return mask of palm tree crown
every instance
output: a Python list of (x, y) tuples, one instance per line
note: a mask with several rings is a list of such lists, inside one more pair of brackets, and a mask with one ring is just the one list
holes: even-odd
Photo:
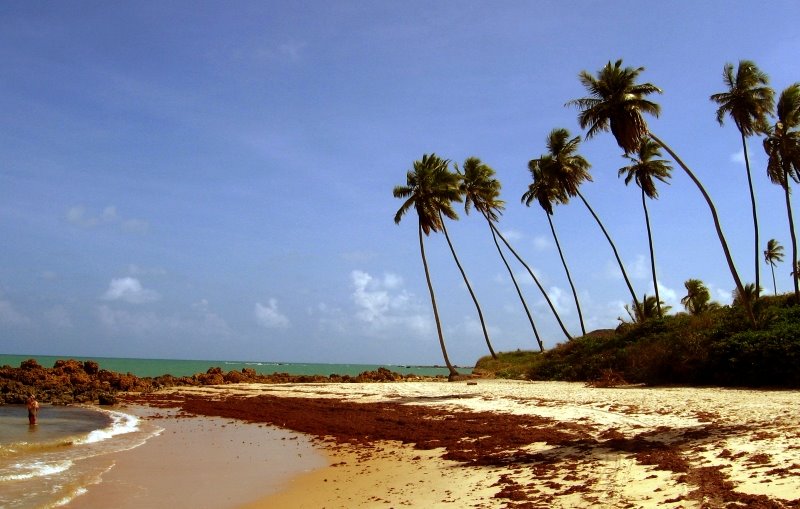
[(613, 64), (609, 61), (598, 73), (597, 77), (584, 70), (578, 75), (581, 82), (591, 96), (569, 101), (567, 105), (576, 106), (581, 110), (578, 119), (582, 130), (588, 127), (587, 138), (591, 138), (600, 132), (610, 130), (621, 148), (627, 153), (635, 152), (644, 138), (648, 136), (648, 127), (641, 113), (647, 113), (657, 117), (660, 112), (660, 105), (646, 99), (647, 94), (662, 93), (659, 88), (649, 83), (637, 84), (636, 79), (645, 68), (622, 67), (622, 60), (618, 60)]
[(767, 172), (772, 182), (787, 187), (786, 174), (794, 180), (800, 183), (800, 83), (795, 83), (782, 92), (777, 105), (777, 121), (774, 127), (769, 128), (764, 143), (764, 147), (769, 159)]
[(462, 202), (458, 187), (458, 175), (449, 171), (449, 161), (440, 158), (434, 154), (425, 154), (422, 159), (414, 162), (413, 169), (407, 173), (407, 184), (403, 186), (396, 186), (393, 191), (394, 197), (406, 199), (394, 218), (395, 223), (399, 223), (404, 215), (413, 207), (417, 211), (420, 226), (426, 235), (442, 230), (442, 226), (440, 214), (451, 219), (458, 219), (458, 215), (452, 207), (452, 202)]
[(751, 136), (759, 132), (764, 132), (767, 127), (767, 116), (771, 114), (774, 104), (774, 91), (768, 86), (769, 78), (750, 60), (740, 60), (735, 74), (733, 64), (727, 63), (723, 70), (723, 80), (729, 91), (711, 95), (709, 99), (719, 104), (717, 115), (717, 121), (723, 126), (725, 116), (729, 114), (743, 136)]
[(529, 162), (529, 170), (535, 182), (537, 168), (541, 173), (540, 180), (555, 201), (561, 203), (567, 203), (569, 198), (578, 195), (581, 184), (586, 181), (593, 181), (589, 171), (591, 164), (582, 156), (576, 153), (580, 143), (580, 136), (570, 137), (569, 130), (562, 128), (555, 128), (548, 134), (546, 145), (549, 153)]
[(476, 157), (469, 157), (463, 164), (463, 173), (459, 175), (459, 191), (464, 197), (465, 210), (468, 215), (472, 206), (487, 217), (491, 221), (497, 222), (505, 204), (503, 200), (499, 199), (501, 184), (494, 176), (496, 171)]
[(765, 262), (774, 267), (778, 263), (782, 262), (784, 257), (783, 246), (775, 239), (770, 239), (767, 244), (767, 248), (764, 252), (764, 256)]
[(632, 180), (639, 186), (647, 197), (654, 199), (658, 197), (658, 193), (653, 179), (666, 183), (671, 176), (672, 167), (668, 161), (661, 159), (656, 159), (662, 156), (658, 144), (648, 138), (642, 142), (634, 157), (628, 153), (624, 156), (634, 164), (618, 169), (618, 176), (625, 176), (625, 184), (628, 185)]
[(684, 284), (688, 294), (682, 298), (681, 303), (690, 314), (697, 315), (716, 307), (713, 303), (710, 302), (711, 296), (709, 290), (701, 280), (695, 279), (688, 279)]

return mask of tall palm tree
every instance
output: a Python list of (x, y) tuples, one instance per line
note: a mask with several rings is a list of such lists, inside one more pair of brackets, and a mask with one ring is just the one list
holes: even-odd
[[(609, 61), (598, 73), (597, 78), (587, 71), (581, 71), (579, 78), (590, 96), (569, 101), (566, 105), (579, 107), (580, 112), (578, 118), (580, 126), (584, 129), (588, 127), (587, 139), (601, 132), (610, 130), (621, 148), (628, 154), (635, 152), (643, 140), (649, 137), (658, 144), (680, 165), (702, 194), (710, 210), (717, 234), (730, 271), (738, 290), (743, 294), (744, 287), (737, 271), (720, 223), (714, 204), (704, 187), (694, 174), (669, 146), (649, 130), (643, 114), (647, 113), (657, 117), (660, 112), (660, 106), (645, 97), (653, 93), (662, 93), (659, 88), (649, 83), (637, 84), (636, 80), (644, 68), (622, 67), (622, 60), (618, 60), (613, 64)], [(745, 302), (745, 309), (752, 325), (757, 325), (751, 302)]]
[(646, 198), (657, 199), (658, 195), (654, 180), (666, 183), (671, 176), (671, 166), (666, 160), (660, 159), (661, 155), (658, 144), (647, 138), (641, 143), (636, 155), (624, 154), (634, 164), (618, 169), (618, 176), (626, 175), (624, 181), (627, 186), (632, 180), (640, 187), (642, 204), (645, 218), (648, 237), (653, 282), (655, 294), (654, 300), (659, 316), (663, 316), (658, 284), (651, 227), (649, 219), (649, 214), (646, 203)]
[(768, 85), (769, 80), (767, 75), (758, 69), (752, 61), (746, 60), (740, 60), (735, 75), (733, 63), (726, 63), (723, 70), (723, 81), (728, 88), (726, 92), (711, 95), (710, 99), (718, 104), (717, 117), (719, 124), (723, 125), (725, 116), (730, 115), (740, 132), (751, 201), (754, 230), (755, 289), (759, 290), (760, 278), (759, 247), (759, 232), (755, 193), (752, 180), (747, 147), (746, 138), (760, 132), (765, 132), (767, 128), (767, 116), (771, 114), (774, 104), (774, 92)]
[[(499, 199), (501, 184), (494, 176), (495, 172), (491, 167), (483, 163), (478, 158), (472, 157), (466, 160), (463, 167), (464, 173), (460, 172), (456, 164), (455, 169), (459, 176), (459, 190), (464, 198), (465, 204), (465, 211), (468, 215), (473, 206), (484, 214), (488, 222), (497, 221), (504, 207), (504, 202)], [(496, 233), (490, 226), (490, 230), (494, 242), (502, 261), (508, 272), (533, 331), (534, 336), (541, 351), (544, 350), (543, 342), (539, 334), (529, 308), (514, 274), (499, 244)]]
[(442, 215), (454, 220), (458, 217), (452, 206), (452, 202), (461, 202), (461, 197), (458, 188), (458, 180), (456, 175), (449, 171), (449, 162), (440, 158), (434, 154), (425, 154), (422, 159), (414, 162), (412, 170), (407, 172), (407, 182), (405, 186), (396, 186), (393, 190), (393, 197), (405, 200), (393, 219), (398, 225), (402, 218), (412, 207), (416, 210), (418, 218), (418, 231), (420, 251), (430, 296), (440, 344), (445, 363), (449, 371), (451, 380), (459, 375), (449, 360), (446, 347), (424, 247), (423, 232), (426, 236), (433, 232), (437, 232), (443, 229)]
[(777, 290), (774, 269), (776, 264), (783, 261), (784, 254), (783, 253), (783, 246), (775, 239), (770, 239), (767, 244), (767, 248), (764, 252), (764, 258), (766, 263), (770, 265), (772, 274), (774, 293), (777, 296)]
[[(503, 203), (499, 198), (500, 182), (493, 178), (494, 170), (479, 159), (471, 156), (464, 162), (460, 188), (465, 198), (465, 210), (469, 213), (469, 208), (473, 207), (483, 215), (494, 235), (499, 238), (520, 263), (524, 266), (540, 291), (555, 317), (562, 331), (568, 339), (572, 339), (551, 300), (532, 270), (528, 265), (513, 248), (496, 226), (499, 216), (503, 207)], [(542, 351), (543, 345), (537, 334), (537, 340)]]
[[(792, 267), (798, 262), (798, 250), (790, 198), (790, 178), (800, 183), (800, 83), (795, 83), (781, 93), (776, 109), (777, 121), (775, 125), (769, 128), (763, 144), (768, 157), (768, 174), (771, 181), (782, 186), (784, 190), (792, 247)], [(794, 277), (794, 284), (795, 302), (800, 304), (800, 289), (797, 277)]]
[(529, 161), (529, 168), (533, 181), (529, 186), (527, 191), (522, 195), (522, 200), (527, 207), (535, 200), (539, 203), (545, 213), (563, 266), (574, 298), (581, 328), (582, 334), (586, 336), (586, 331), (578, 295), (567, 264), (551, 217), (554, 213), (553, 205), (558, 202), (566, 203), (570, 197), (562, 194), (555, 184), (554, 179), (550, 178), (540, 165), (538, 160)]
[(701, 280), (697, 279), (690, 279), (683, 282), (688, 294), (681, 299), (681, 303), (690, 314), (694, 315), (698, 315), (710, 310), (717, 308), (718, 304), (710, 301), (711, 297), (709, 290)]
[(484, 337), (490, 353), (493, 359), (497, 359), (497, 356), (492, 346), (482, 310), (464, 269), (456, 253), (455, 249), (451, 240), (443, 217), (440, 217), (443, 232), (452, 255), (470, 295), (476, 308)]
[(549, 174), (558, 190), (557, 196), (564, 197), (578, 196), (581, 200), (597, 223), (609, 243), (634, 303), (638, 306), (639, 302), (613, 240), (598, 216), (580, 191), (580, 187), (583, 182), (592, 180), (589, 173), (590, 163), (577, 152), (581, 136), (571, 137), (568, 129), (556, 128), (549, 133), (546, 144), (549, 152), (536, 160), (529, 162), (529, 168), (537, 165)]

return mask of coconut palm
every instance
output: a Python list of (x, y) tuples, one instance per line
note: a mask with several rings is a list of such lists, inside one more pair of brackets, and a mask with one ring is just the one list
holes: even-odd
[(733, 296), (732, 307), (740, 307), (746, 302), (753, 302), (757, 299), (755, 296), (759, 293), (761, 289), (756, 287), (754, 283), (749, 283), (744, 286), (744, 291), (740, 292), (738, 289), (734, 289)]
[(659, 316), (663, 316), (658, 286), (652, 234), (646, 198), (657, 199), (658, 193), (654, 180), (666, 183), (671, 176), (671, 166), (666, 160), (658, 159), (661, 155), (658, 144), (647, 138), (641, 143), (636, 155), (624, 154), (634, 164), (618, 169), (618, 176), (626, 175), (624, 181), (627, 186), (632, 180), (640, 187), (642, 204), (645, 218), (649, 247), (653, 282), (655, 294), (654, 300)]
[(634, 303), (632, 307), (626, 303), (625, 308), (633, 323), (642, 323), (652, 319), (662, 317), (664, 313), (668, 312), (671, 308), (671, 306), (665, 305), (664, 302), (657, 302), (655, 296), (649, 296), (645, 294), (641, 302), (638, 306)]
[(711, 95), (710, 99), (718, 104), (717, 117), (719, 124), (723, 125), (725, 116), (730, 115), (740, 132), (747, 175), (752, 209), (754, 232), (755, 287), (759, 289), (760, 277), (759, 248), (759, 233), (756, 201), (749, 161), (746, 138), (760, 132), (765, 132), (767, 128), (767, 116), (771, 114), (774, 104), (774, 92), (768, 85), (768, 76), (758, 69), (754, 63), (748, 60), (741, 60), (734, 75), (734, 64), (726, 63), (723, 70), (723, 81), (728, 88), (726, 92)]
[(458, 177), (448, 170), (449, 162), (440, 158), (434, 154), (425, 154), (422, 159), (414, 162), (412, 170), (407, 172), (407, 182), (405, 186), (396, 186), (393, 190), (393, 196), (405, 200), (393, 219), (398, 225), (403, 217), (412, 207), (416, 210), (418, 218), (418, 231), (420, 251), (430, 296), (440, 344), (445, 363), (449, 371), (451, 380), (460, 375), (451, 363), (448, 356), (425, 252), (423, 238), (423, 232), (426, 236), (433, 232), (437, 232), (443, 229), (442, 215), (454, 220), (458, 217), (452, 206), (452, 202), (461, 202), (461, 197), (458, 188)]
[[(528, 272), (544, 297), (565, 336), (569, 339), (572, 339), (551, 300), (532, 270), (513, 248), (499, 230), (496, 225), (503, 207), (503, 202), (499, 200), (500, 182), (493, 178), (494, 170), (479, 159), (471, 156), (464, 163), (461, 178), (460, 190), (465, 197), (465, 210), (469, 213), (470, 207), (474, 207), (484, 216), (494, 236), (501, 239), (503, 243)], [(537, 340), (542, 351), (543, 345), (537, 334)], [(517, 285), (518, 293), (522, 296)]]
[[(649, 130), (643, 114), (647, 113), (657, 117), (660, 112), (660, 106), (646, 98), (650, 94), (662, 92), (659, 88), (649, 83), (637, 84), (636, 80), (644, 68), (622, 67), (622, 60), (618, 60), (613, 64), (609, 61), (598, 73), (597, 77), (586, 71), (579, 73), (579, 79), (589, 93), (589, 97), (568, 101), (567, 106), (576, 106), (580, 111), (578, 118), (581, 127), (588, 130), (586, 136), (590, 138), (603, 131), (610, 130), (621, 148), (628, 154), (635, 152), (644, 139), (651, 138), (663, 148), (681, 167), (701, 192), (710, 210), (718, 237), (728, 266), (737, 288), (742, 292), (744, 287), (737, 271), (720, 223), (715, 206), (704, 187), (694, 174), (669, 146)], [(746, 302), (745, 307), (752, 326), (756, 326), (756, 321), (751, 302)]]
[(770, 239), (767, 244), (767, 247), (763, 254), (765, 262), (770, 265), (772, 274), (774, 293), (777, 296), (777, 290), (774, 271), (776, 263), (782, 262), (784, 257), (783, 248), (776, 239)]
[(580, 191), (580, 187), (583, 182), (592, 180), (589, 173), (590, 163), (577, 152), (580, 141), (580, 136), (572, 137), (567, 129), (557, 128), (551, 131), (546, 141), (548, 153), (535, 160), (529, 162), (529, 168), (538, 166), (550, 175), (557, 190), (557, 194), (564, 203), (564, 197), (578, 196), (581, 200), (597, 223), (609, 243), (634, 303), (638, 306), (639, 302), (613, 240), (598, 216)]
[[(798, 251), (790, 198), (790, 179), (800, 182), (800, 83), (795, 83), (781, 93), (776, 109), (777, 121), (775, 125), (769, 128), (763, 144), (768, 157), (768, 175), (771, 181), (782, 186), (784, 190), (792, 248), (792, 267), (798, 260)], [(794, 284), (795, 302), (800, 303), (800, 289), (797, 277), (794, 277)]]
[(681, 299), (681, 303), (688, 312), (693, 315), (699, 315), (718, 307), (718, 304), (710, 301), (711, 297), (709, 290), (701, 280), (697, 279), (689, 279), (683, 283), (687, 291), (687, 295)]
[(446, 227), (446, 223), (441, 216), (442, 230), (444, 234), (450, 250), (459, 271), (476, 308), (484, 337), (490, 353), (493, 359), (497, 359), (497, 356), (492, 346), (482, 310), (464, 269), (458, 257)]
[(464, 198), (465, 204), (465, 211), (468, 215), (473, 206), (482, 213), (487, 219), (495, 246), (508, 272), (533, 331), (534, 336), (541, 351), (544, 350), (543, 343), (537, 329), (529, 308), (514, 274), (501, 248), (496, 234), (490, 223), (499, 220), (499, 216), (504, 208), (504, 202), (499, 199), (501, 184), (494, 176), (495, 172), (491, 167), (483, 163), (476, 157), (466, 159), (463, 168), (464, 172), (459, 171), (458, 166), (454, 167), (459, 177), (459, 190)]
[(566, 203), (570, 197), (562, 194), (555, 184), (554, 179), (548, 177), (548, 173), (543, 170), (538, 161), (534, 160), (529, 163), (529, 168), (533, 181), (529, 186), (527, 191), (522, 196), (523, 203), (528, 207), (535, 200), (539, 203), (545, 213), (563, 266), (574, 298), (581, 328), (582, 334), (586, 336), (586, 331), (578, 295), (567, 264), (552, 220), (553, 210), (553, 205), (558, 202)]

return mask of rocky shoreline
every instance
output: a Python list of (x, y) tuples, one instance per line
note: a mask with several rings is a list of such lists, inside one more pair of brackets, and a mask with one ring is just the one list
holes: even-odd
[(34, 358), (22, 362), (18, 368), (7, 366), (0, 367), (0, 404), (23, 404), (32, 393), (42, 403), (58, 404), (62, 405), (79, 403), (86, 404), (112, 405), (116, 403), (118, 393), (125, 392), (149, 393), (162, 389), (174, 387), (218, 385), (241, 383), (356, 383), (434, 380), (447, 380), (443, 377), (422, 377), (415, 375), (404, 375), (382, 368), (372, 371), (366, 371), (356, 376), (332, 374), (328, 376), (316, 375), (291, 375), (287, 373), (260, 374), (250, 368), (225, 372), (219, 367), (210, 368), (204, 373), (178, 377), (167, 374), (155, 377), (139, 377), (130, 373), (119, 373), (103, 369), (94, 360), (80, 361), (72, 359), (57, 360), (51, 368), (41, 366)]

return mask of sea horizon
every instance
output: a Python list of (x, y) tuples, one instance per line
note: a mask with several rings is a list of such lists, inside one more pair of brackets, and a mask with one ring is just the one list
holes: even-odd
[[(20, 363), (33, 358), (43, 367), (52, 367), (57, 360), (67, 360), (92, 361), (97, 362), (101, 369), (122, 373), (129, 373), (139, 377), (155, 377), (168, 374), (177, 377), (205, 373), (209, 368), (218, 367), (225, 372), (250, 368), (260, 374), (287, 373), (291, 375), (318, 375), (322, 376), (339, 375), (355, 376), (363, 372), (385, 368), (404, 375), (413, 374), (423, 376), (449, 375), (447, 367), (436, 365), (394, 364), (382, 363), (369, 364), (359, 363), (324, 363), (253, 360), (168, 359), (88, 356), (79, 355), (0, 354), (0, 366), (20, 367)], [(457, 366), (460, 372), (468, 375), (472, 370), (472, 366)]]

